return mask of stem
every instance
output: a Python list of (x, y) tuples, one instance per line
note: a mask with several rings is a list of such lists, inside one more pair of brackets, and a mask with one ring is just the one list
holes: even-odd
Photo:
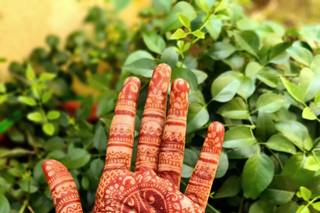
[(28, 200), (25, 200), (22, 206), (19, 211), (19, 213), (24, 213), (24, 211), (26, 208), (28, 204)]

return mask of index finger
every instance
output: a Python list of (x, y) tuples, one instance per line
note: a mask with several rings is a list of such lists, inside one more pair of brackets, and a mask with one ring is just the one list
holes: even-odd
[(136, 111), (138, 96), (140, 88), (140, 80), (134, 76), (127, 78), (121, 91), (119, 95), (117, 103), (115, 109), (115, 114), (112, 120), (106, 154), (105, 165), (104, 170), (123, 169), (130, 169), (133, 146), (134, 134), (134, 128)]

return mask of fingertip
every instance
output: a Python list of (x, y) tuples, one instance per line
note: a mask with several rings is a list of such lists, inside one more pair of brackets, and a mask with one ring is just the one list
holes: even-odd
[(224, 127), (222, 123), (215, 121), (209, 125), (208, 130), (207, 139), (208, 137), (209, 141), (213, 141), (213, 144), (218, 144), (216, 143), (221, 144), (223, 143), (224, 133)]
[(209, 125), (208, 130), (210, 132), (214, 132), (222, 134), (224, 134), (224, 125), (221, 123), (217, 121), (214, 121)]
[(155, 72), (159, 72), (167, 76), (171, 74), (172, 69), (171, 68), (168, 64), (162, 63), (158, 65), (157, 65), (155, 69)]
[(189, 91), (189, 85), (187, 81), (181, 78), (178, 78), (174, 80), (173, 85), (173, 89), (180, 92), (184, 92), (188, 93)]
[(127, 77), (124, 83), (124, 85), (131, 83), (135, 84), (140, 87), (141, 83), (140, 79), (134, 76), (131, 76)]

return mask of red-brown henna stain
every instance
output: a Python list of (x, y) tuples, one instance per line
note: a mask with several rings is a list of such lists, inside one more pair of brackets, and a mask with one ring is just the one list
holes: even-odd
[(71, 175), (68, 171), (63, 164), (55, 160), (47, 160), (43, 163), (42, 168), (43, 170), (50, 189), (54, 204), (57, 213), (83, 213), (82, 209), (79, 196), (76, 185)]
[(171, 69), (168, 65), (164, 64), (159, 64), (154, 71), (152, 79), (149, 85), (148, 95), (146, 101), (142, 118), (140, 131), (139, 138), (136, 161), (136, 171), (147, 168), (152, 170), (157, 171), (158, 160), (159, 150), (166, 114), (166, 110), (168, 90), (170, 82)]
[[(152, 134), (145, 133), (145, 139), (140, 139), (142, 146), (148, 140), (159, 143), (162, 136), (158, 167), (159, 177), (155, 172), (156, 157), (154, 152), (149, 158), (145, 149), (140, 148), (140, 162), (138, 162), (140, 169), (134, 173), (129, 171), (132, 149), (134, 126), (134, 120), (140, 84), (139, 79), (130, 77), (125, 83), (119, 97), (111, 127), (105, 167), (96, 195), (94, 212), (98, 213), (115, 212), (176, 212), (180, 213), (195, 212), (204, 212), (210, 190), (216, 171), (221, 150), (224, 130), (222, 125), (216, 122), (210, 125), (207, 137), (194, 172), (187, 187), (185, 195), (180, 192), (178, 188), (181, 174), (186, 127), (186, 118), (188, 107), (188, 86), (186, 82), (180, 79), (175, 81), (172, 86), (169, 111), (163, 134), (156, 131)], [(53, 160), (47, 160), (43, 165), (43, 169), (50, 187), (57, 213), (68, 212), (78, 213), (82, 212), (79, 195), (71, 175), (61, 163)], [(144, 116), (151, 112), (151, 115), (165, 113), (165, 92), (168, 86), (165, 85), (158, 91), (160, 81), (168, 82), (168, 76), (158, 76), (155, 72), (150, 88)], [(168, 72), (166, 65), (158, 65), (159, 73)], [(164, 117), (156, 121), (158, 127), (163, 125)], [(151, 122), (146, 115), (144, 123)], [(164, 99), (156, 99), (155, 94)], [(146, 162), (150, 158), (152, 162)]]
[(181, 79), (177, 79), (173, 82), (170, 97), (170, 105), (167, 119), (162, 137), (162, 143), (160, 148), (159, 159), (158, 172), (161, 177), (171, 180), (175, 185), (179, 186), (182, 169), (185, 141), (186, 127), (186, 123), (188, 108), (188, 97), (189, 87), (187, 82)]
[(200, 154), (200, 157), (197, 163), (194, 171), (189, 181), (185, 194), (196, 203), (204, 210), (206, 206), (211, 188), (216, 172), (222, 147), (223, 140), (224, 134), (224, 129), (223, 125), (217, 122), (213, 122), (208, 129), (207, 137), (206, 138)]
[(115, 114), (112, 121), (109, 136), (108, 147), (106, 155), (105, 164), (105, 170), (116, 169), (121, 168), (126, 169), (130, 168), (134, 136), (134, 128), (135, 118), (137, 103), (140, 87), (140, 80), (135, 77), (129, 77), (125, 82), (121, 92), (120, 92), (115, 110)]

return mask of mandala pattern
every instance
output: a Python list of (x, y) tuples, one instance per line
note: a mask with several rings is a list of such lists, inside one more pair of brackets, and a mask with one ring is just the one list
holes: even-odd
[[(186, 120), (188, 108), (188, 96), (189, 86), (183, 79), (176, 79), (172, 84), (169, 109), (166, 117), (167, 91), (169, 86), (171, 70), (168, 65), (161, 64), (156, 67), (150, 84), (140, 129), (135, 172), (129, 172), (133, 146), (136, 109), (140, 85), (140, 80), (132, 76), (126, 80), (120, 93), (111, 125), (108, 146), (106, 153), (105, 166), (96, 194), (95, 204), (93, 212), (98, 213), (116, 212), (169, 213), (196, 213), (204, 212), (218, 164), (221, 151), (224, 132), (223, 126), (217, 122), (213, 122), (209, 127), (207, 136), (200, 154), (200, 158), (190, 179), (185, 194), (179, 191), (184, 149), (186, 129)], [(63, 164), (54, 160), (46, 160), (43, 165), (43, 170), (50, 188), (57, 213), (78, 213), (82, 212), (81, 204), (74, 180)]]

